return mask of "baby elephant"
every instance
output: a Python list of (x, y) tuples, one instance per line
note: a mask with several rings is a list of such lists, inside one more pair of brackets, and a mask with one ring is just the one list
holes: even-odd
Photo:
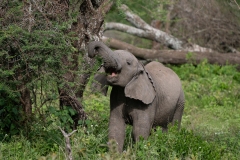
[(109, 133), (108, 135), (109, 139), (114, 139), (117, 143), (119, 152), (122, 152), (125, 135), (125, 128), (127, 123), (133, 126), (132, 134), (135, 141), (141, 136), (146, 139), (149, 135), (152, 127), (160, 126), (165, 131), (167, 131), (167, 127), (169, 123), (172, 123), (177, 120), (180, 129), (180, 126), (184, 108), (184, 94), (182, 89), (180, 80), (176, 73), (159, 62), (152, 62), (144, 66), (128, 51), (120, 50), (113, 51), (103, 43), (94, 41), (89, 43), (88, 48), (89, 57), (93, 58), (96, 55), (100, 55), (103, 60), (103, 67), (105, 71), (107, 83), (112, 86), (112, 89), (110, 97), (110, 110)]

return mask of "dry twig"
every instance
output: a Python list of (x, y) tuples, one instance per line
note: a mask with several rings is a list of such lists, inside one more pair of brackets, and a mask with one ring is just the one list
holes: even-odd
[(240, 7), (236, 0), (233, 0), (236, 4), (239, 9), (240, 9)]
[(70, 136), (78, 130), (71, 131), (73, 132), (67, 134), (62, 128), (58, 126), (58, 127), (61, 131), (65, 139), (66, 146), (65, 149), (67, 157), (67, 160), (73, 160), (72, 155), (72, 153), (70, 141)]

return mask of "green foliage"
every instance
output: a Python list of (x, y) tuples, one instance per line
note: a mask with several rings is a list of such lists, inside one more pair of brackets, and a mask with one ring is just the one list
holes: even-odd
[(180, 132), (177, 131), (177, 127), (172, 127), (167, 134), (162, 133), (162, 130), (158, 128), (156, 131), (152, 132), (152, 136), (146, 141), (142, 141), (138, 142), (136, 151), (137, 155), (137, 157), (141, 157), (140, 159), (150, 158), (151, 157), (153, 159), (157, 158), (164, 159), (188, 159), (186, 158), (194, 159), (192, 158), (201, 159), (217, 159), (221, 158), (221, 148), (220, 148), (216, 145), (210, 142), (210, 143), (206, 141), (201, 137), (200, 136), (196, 136), (192, 131), (188, 131), (185, 129), (180, 130)]
[[(21, 108), (21, 106), (19, 104), (19, 94), (17, 93), (11, 92), (10, 88), (7, 86), (3, 86), (5, 85), (1, 84), (0, 91), (0, 115), (1, 119), (0, 124), (0, 139), (4, 139), (2, 138), (6, 135), (4, 134), (8, 134), (12, 135), (15, 134), (19, 132), (18, 128), (20, 127), (18, 122), (22, 121), (21, 120), (21, 116), (20, 118), (19, 113), (20, 115), (19, 111)], [(18, 123), (13, 123), (16, 122)], [(9, 132), (4, 132), (7, 131)]]
[[(38, 2), (34, 5), (32, 5), (31, 11), (35, 16), (31, 17), (25, 9), (31, 2), (13, 1), (8, 1), (4, 0), (1, 2), (0, 21), (0, 76), (0, 115), (1, 119), (0, 124), (0, 139), (6, 134), (10, 135), (19, 134), (23, 128), (27, 132), (32, 120), (33, 122), (35, 118), (43, 117), (47, 107), (51, 104), (56, 104), (56, 101), (59, 97), (57, 89), (57, 85), (62, 87), (66, 83), (62, 76), (72, 68), (71, 62), (73, 61), (72, 53), (78, 52), (78, 50), (72, 45), (77, 39), (74, 33), (69, 31), (69, 25), (76, 21), (78, 10), (73, 8), (69, 11), (69, 15), (62, 12), (52, 17), (51, 22), (37, 9), (38, 5), (42, 5), (46, 3), (45, 7), (50, 4), (47, 2)], [(22, 98), (24, 88), (31, 92), (31, 104), (35, 114), (31, 117), (26, 116), (23, 109), (24, 101)], [(73, 7), (79, 7), (79, 2), (75, 1), (70, 1), (76, 5)], [(68, 60), (69, 64), (63, 64), (63, 59)], [(32, 18), (32, 22), (28, 21), (29, 17)], [(27, 118), (33, 118), (30, 120)], [(66, 16), (68, 17), (66, 21)]]
[[(2, 65), (0, 69), (0, 75), (1, 85), (0, 91), (1, 95), (0, 100), (0, 114), (2, 118), (0, 122), (0, 127), (4, 130), (11, 134), (18, 133), (21, 125), (21, 120), (20, 119), (25, 117), (21, 117), (21, 103), (19, 103), (20, 95), (20, 86), (24, 84), (30, 89), (31, 88), (37, 87), (37, 82), (45, 80), (47, 81), (44, 83), (51, 83), (54, 81), (58, 83), (64, 83), (58, 78), (66, 72), (66, 66), (62, 65), (61, 60), (63, 56), (68, 57), (73, 51), (73, 47), (65, 42), (72, 40), (71, 38), (58, 32), (54, 31), (47, 31), (37, 30), (30, 33), (21, 28), (13, 25), (0, 32), (0, 60)], [(15, 53), (11, 55), (11, 51)], [(6, 128), (7, 126), (11, 126), (10, 128)], [(38, 88), (35, 88), (36, 93)]]
[(186, 103), (185, 116), (183, 120), (183, 124), (194, 130), (197, 134), (202, 136), (213, 141), (221, 147), (226, 149), (225, 152), (227, 152), (224, 156), (228, 155), (234, 159), (239, 156), (238, 151), (240, 146), (238, 142), (239, 136), (239, 125), (240, 119), (239, 115), (240, 99), (239, 100), (240, 92), (239, 73), (234, 66), (227, 66), (209, 65), (206, 60), (199, 65), (195, 66), (192, 64), (186, 64), (179, 67), (172, 67), (178, 74), (181, 77), (184, 88)]
[(55, 123), (55, 125), (59, 126), (65, 130), (70, 132), (72, 130), (71, 127), (73, 123), (74, 123), (72, 117), (70, 116), (74, 116), (76, 113), (77, 112), (73, 109), (69, 107), (64, 106), (64, 108), (60, 109), (62, 110), (56, 108), (56, 107), (49, 106), (47, 112), (48, 110), (48, 113), (51, 118), (48, 120), (48, 124), (53, 123)]
[(59, 131), (55, 129), (47, 130), (44, 128), (36, 125), (33, 127), (36, 127), (34, 131), (34, 132), (29, 133), (32, 134), (32, 139), (28, 139), (24, 136), (12, 136), (10, 141), (8, 143), (4, 143), (0, 142), (0, 159), (17, 159), (21, 160), (28, 159), (35, 159), (43, 155), (48, 155), (49, 153), (56, 154), (53, 152), (64, 152), (64, 148), (60, 147), (65, 145), (64, 144), (64, 140), (63, 142), (61, 135), (62, 136)]
[(165, 23), (168, 11), (167, 8), (174, 2), (172, 2), (169, 0), (153, 0), (146, 3), (146, 1), (142, 0), (136, 0), (132, 1), (126, 0), (117, 0), (115, 4), (111, 9), (110, 14), (108, 14), (106, 18), (108, 22), (109, 21), (117, 22), (128, 23), (124, 18), (125, 16), (123, 11), (117, 9), (120, 5), (125, 4), (136, 14), (138, 15), (148, 23), (150, 24), (151, 22), (151, 20), (160, 20)]

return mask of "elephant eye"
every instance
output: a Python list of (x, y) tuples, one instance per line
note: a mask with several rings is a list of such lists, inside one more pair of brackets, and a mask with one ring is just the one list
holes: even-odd
[(131, 65), (131, 62), (127, 60), (127, 64), (130, 65)]

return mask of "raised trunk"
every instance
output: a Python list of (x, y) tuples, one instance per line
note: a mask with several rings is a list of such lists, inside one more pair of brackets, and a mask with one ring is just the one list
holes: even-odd
[(121, 65), (118, 60), (118, 55), (115, 53), (108, 47), (102, 42), (94, 41), (95, 42), (90, 42), (88, 46), (88, 53), (90, 58), (92, 58), (96, 55), (99, 54), (103, 59), (104, 63), (104, 67), (109, 68), (107, 67), (111, 67), (117, 70), (118, 71), (120, 70), (122, 66)]

